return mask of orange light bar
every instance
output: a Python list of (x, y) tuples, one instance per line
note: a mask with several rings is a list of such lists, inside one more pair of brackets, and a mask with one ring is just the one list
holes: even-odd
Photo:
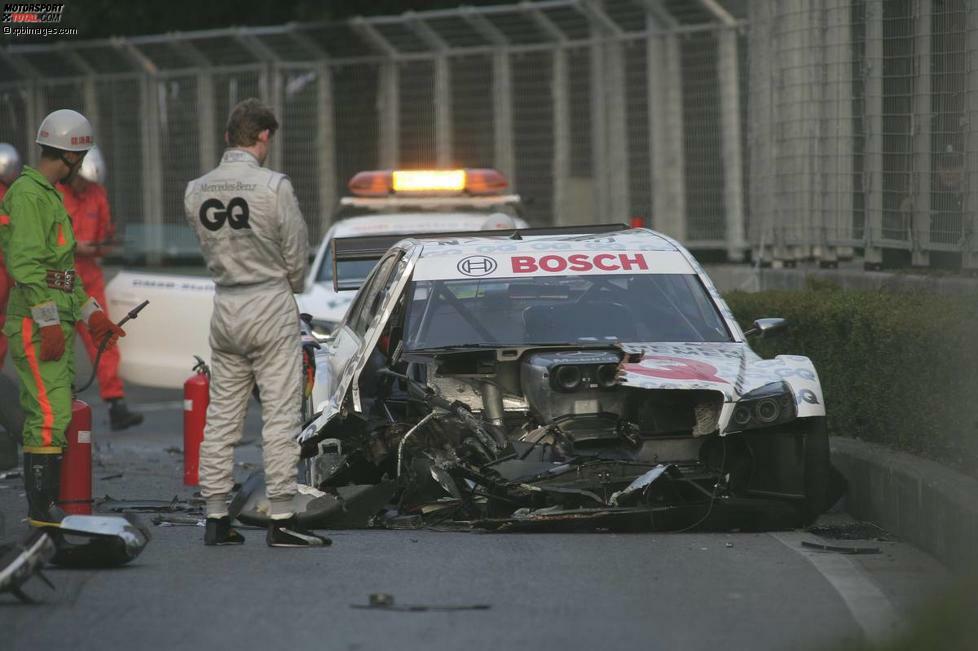
[(394, 170), (392, 174), (392, 187), (395, 192), (460, 192), (466, 189), (466, 170)]
[(498, 171), (494, 169), (467, 169), (466, 190), (473, 195), (487, 195), (500, 194), (506, 190), (508, 184), (504, 176)]
[(349, 182), (348, 187), (353, 194), (366, 197), (379, 197), (386, 196), (390, 193), (392, 182), (392, 175), (391, 171), (364, 171), (356, 174)]
[(508, 187), (507, 179), (496, 169), (481, 168), (477, 169), (432, 170), (388, 170), (362, 171), (353, 176), (348, 185), (352, 194), (362, 197), (386, 197), (392, 193), (415, 194), (447, 194), (464, 192), (470, 195), (479, 196), (502, 194)]

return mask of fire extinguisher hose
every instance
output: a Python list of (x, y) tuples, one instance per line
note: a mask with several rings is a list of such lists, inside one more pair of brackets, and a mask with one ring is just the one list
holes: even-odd
[[(97, 370), (103, 353), (108, 346), (112, 337), (112, 333), (107, 333), (100, 343), (97, 352), (92, 368), (90, 376), (85, 384), (80, 388), (75, 391), (76, 395), (81, 393), (88, 389), (92, 384), (97, 374)], [(149, 304), (149, 300), (145, 300), (128, 312), (126, 316), (117, 323), (120, 328), (130, 320), (136, 319), (141, 311)]]

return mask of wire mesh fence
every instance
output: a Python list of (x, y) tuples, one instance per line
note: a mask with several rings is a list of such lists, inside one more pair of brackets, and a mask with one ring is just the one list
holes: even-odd
[(343, 22), (175, 34), (50, 45), (18, 45), (0, 49), (0, 138), (36, 160), (33, 132), (46, 111), (71, 107), (91, 117), (110, 169), (107, 184), (116, 219), (125, 225), (131, 253), (153, 262), (194, 253), (196, 247), (182, 215), (185, 183), (215, 166), (223, 149), (223, 124), (232, 106), (245, 97), (258, 96), (275, 108), (282, 124), (267, 164), (290, 175), (314, 240), (324, 235), (348, 179), (359, 170), (401, 167), (458, 166), (500, 168), (526, 201), (527, 219), (534, 224), (627, 221), (635, 216), (696, 248), (718, 249), (737, 259), (747, 251), (745, 183), (746, 24), (713, 0), (543, 0), (535, 2), (355, 19)]
[(978, 112), (978, 6), (966, 0), (765, 0), (751, 3), (749, 39), (750, 77), (751, 239), (755, 254), (791, 263), (813, 257), (830, 266), (842, 258), (862, 255), (867, 267), (916, 265), (974, 269), (978, 264), (974, 231), (978, 192)]

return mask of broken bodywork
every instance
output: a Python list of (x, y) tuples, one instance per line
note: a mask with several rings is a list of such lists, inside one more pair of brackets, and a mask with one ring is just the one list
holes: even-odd
[[(405, 242), (387, 251), (361, 289), (342, 325), (317, 354), (318, 413), (301, 434), (301, 475), (311, 497), (304, 517), (311, 526), (335, 526), (338, 517), (361, 525), (471, 527), (494, 530), (677, 530), (691, 528), (774, 528), (795, 526), (813, 518), (828, 505), (830, 472), (821, 389), (810, 360), (790, 355), (764, 361), (751, 351), (732, 315), (696, 262), (676, 242), (645, 230), (621, 231), (606, 227), (594, 234), (506, 239), (456, 237), (436, 242)], [(366, 499), (356, 509), (344, 495), (371, 485), (391, 493), (385, 509)], [(261, 515), (260, 493), (255, 485), (240, 501), (245, 517)], [(354, 242), (350, 254), (380, 256), (386, 247)], [(758, 325), (761, 330), (784, 325), (771, 321)]]

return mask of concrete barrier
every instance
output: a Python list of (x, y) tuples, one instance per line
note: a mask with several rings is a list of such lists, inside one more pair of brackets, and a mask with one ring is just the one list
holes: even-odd
[(831, 437), (832, 462), (849, 481), (846, 510), (856, 518), (875, 523), (901, 538), (930, 553), (951, 569), (962, 570), (978, 567), (978, 481), (932, 461), (876, 444), (840, 437)]

